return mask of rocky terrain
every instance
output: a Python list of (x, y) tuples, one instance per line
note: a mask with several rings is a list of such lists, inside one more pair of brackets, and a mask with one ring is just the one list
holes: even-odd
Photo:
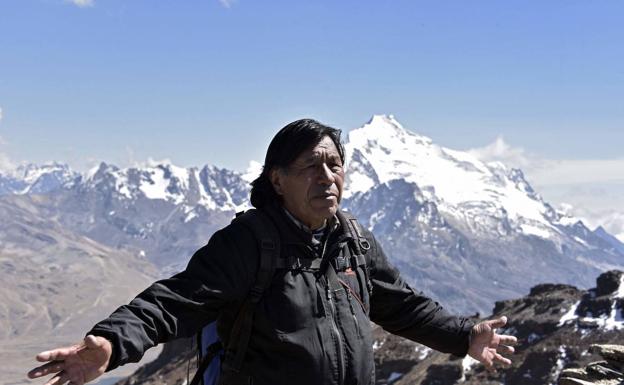
[(624, 345), (595, 344), (590, 346), (589, 352), (596, 353), (602, 358), (602, 360), (590, 363), (585, 368), (571, 368), (563, 370), (558, 383), (560, 385), (621, 385), (624, 381)]
[[(622, 370), (622, 348), (601, 349), (593, 345), (624, 345), (622, 330), (624, 326), (624, 273), (616, 270), (599, 275), (595, 289), (582, 290), (570, 285), (544, 284), (533, 287), (528, 295), (519, 299), (497, 302), (491, 317), (506, 315), (509, 319), (508, 325), (499, 332), (516, 336), (519, 340), (515, 354), (510, 357), (514, 363), (508, 368), (499, 367), (495, 373), (487, 372), (483, 366), (469, 357), (459, 358), (440, 353), (418, 344), (386, 333), (380, 328), (375, 328), (376, 383), (399, 385), (451, 385), (455, 384), (478, 385), (556, 385), (620, 384), (620, 382), (604, 382), (605, 378), (612, 381)], [(184, 385), (188, 375), (193, 376), (196, 359), (192, 340), (181, 340), (166, 346), (160, 358), (153, 363), (144, 367), (117, 385), (146, 384)], [(474, 321), (479, 319), (475, 314)]]
[[(533, 287), (528, 296), (519, 299), (497, 302), (491, 317), (506, 315), (509, 319), (507, 327), (499, 332), (516, 336), (519, 340), (511, 367), (499, 370), (495, 373), (488, 373), (483, 366), (468, 358), (461, 359), (426, 350), (419, 346), (392, 336), (379, 339), (377, 351), (379, 384), (470, 384), (542, 385), (557, 384), (563, 369), (583, 367), (592, 362), (599, 361), (601, 357), (589, 348), (594, 344), (624, 344), (624, 338), (621, 331), (624, 327), (624, 294), (622, 282), (623, 272), (612, 271), (598, 276), (596, 287), (590, 290), (581, 290), (571, 285), (544, 284)], [(411, 357), (406, 360), (405, 355), (396, 353), (410, 351)]]

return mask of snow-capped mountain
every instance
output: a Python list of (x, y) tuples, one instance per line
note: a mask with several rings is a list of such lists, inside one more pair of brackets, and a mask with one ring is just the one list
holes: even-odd
[(181, 205), (190, 210), (197, 205), (209, 210), (236, 210), (246, 206), (248, 190), (240, 174), (235, 172), (207, 165), (200, 169), (195, 167), (187, 168), (178, 167), (168, 162), (159, 163), (153, 162), (149, 166), (120, 169), (114, 166), (103, 163), (89, 171), (86, 175), (83, 185), (86, 189), (109, 190), (117, 199), (130, 201), (138, 199), (161, 200), (177, 205)]
[(243, 179), (240, 173), (212, 166), (182, 168), (166, 162), (153, 162), (141, 167), (120, 168), (103, 162), (83, 175), (73, 171), (66, 165), (56, 163), (39, 166), (33, 165), (22, 166), (11, 173), (0, 176), (0, 195), (15, 197), (23, 196), (26, 201), (31, 196), (39, 197), (33, 201), (49, 217), (55, 218), (70, 230), (89, 237), (108, 246), (119, 248), (127, 248), (144, 255), (161, 269), (166, 268), (163, 274), (182, 269), (192, 253), (206, 243), (212, 233), (229, 222), (236, 211), (246, 207), (248, 199), (248, 182)]
[[(493, 301), (523, 295), (532, 285), (542, 282), (560, 282), (589, 287), (593, 277), (605, 270), (624, 267), (624, 245), (603, 230), (592, 231), (576, 219), (556, 211), (535, 192), (518, 169), (510, 169), (499, 163), (485, 164), (466, 152), (452, 150), (437, 145), (430, 139), (407, 130), (392, 116), (376, 115), (365, 125), (349, 132), (345, 143), (348, 159), (344, 206), (356, 214), (362, 224), (373, 230), (391, 259), (417, 289), (426, 291), (458, 311), (470, 313), (476, 310), (487, 311)], [(165, 162), (151, 162), (144, 166), (123, 168), (103, 163), (81, 176), (63, 165), (25, 166), (11, 175), (0, 176), (0, 194), (39, 196), (34, 202), (39, 208), (71, 230), (111, 247), (132, 249), (168, 272), (182, 268), (192, 253), (206, 243), (212, 233), (229, 222), (236, 211), (248, 206), (249, 184), (259, 173), (261, 166), (254, 162), (245, 174), (212, 166), (184, 168)]]
[(467, 312), (486, 309), (493, 299), (510, 298), (525, 293), (533, 285), (543, 282), (556, 282), (589, 286), (592, 278), (602, 271), (624, 266), (624, 256), (616, 239), (606, 237), (602, 231), (593, 232), (577, 219), (557, 212), (536, 193), (518, 169), (509, 169), (500, 163), (485, 164), (467, 152), (456, 151), (436, 145), (429, 138), (410, 132), (391, 116), (376, 115), (365, 125), (349, 132), (346, 147), (348, 158), (345, 206), (357, 215), (361, 222), (374, 232), (394, 262), (417, 288), (430, 293), (455, 309)]
[(4, 174), (0, 173), (0, 195), (13, 194), (44, 194), (60, 188), (70, 187), (80, 178), (80, 174), (70, 169), (68, 165), (56, 162), (41, 165), (29, 164), (21, 165), (11, 172)]
[[(502, 220), (506, 220), (513, 231), (545, 238), (555, 238), (562, 233), (557, 225), (559, 220), (565, 221), (531, 188), (520, 170), (507, 168), (501, 163), (485, 164), (469, 153), (449, 149), (433, 144), (432, 139), (407, 131), (393, 116), (375, 115), (366, 125), (349, 133), (346, 148), (350, 159), (347, 186), (347, 196), (365, 192), (380, 184), (399, 179), (417, 185), (426, 199), (436, 204), (439, 210), (462, 220), (473, 218), (470, 222), (472, 231), (479, 231), (485, 234), (498, 234), (500, 229), (494, 228)], [(495, 217), (498, 221), (489, 221)]]

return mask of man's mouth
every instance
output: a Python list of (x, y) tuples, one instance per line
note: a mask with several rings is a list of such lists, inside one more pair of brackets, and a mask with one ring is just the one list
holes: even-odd
[(319, 198), (321, 198), (336, 197), (337, 199), (337, 194), (330, 192), (325, 192), (327, 193), (323, 193), (316, 196)]

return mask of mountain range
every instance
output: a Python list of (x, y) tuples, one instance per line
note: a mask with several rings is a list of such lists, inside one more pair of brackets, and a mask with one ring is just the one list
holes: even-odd
[[(236, 211), (248, 208), (249, 182), (259, 174), (259, 164), (244, 173), (212, 166), (183, 168), (168, 162), (154, 162), (141, 166), (122, 168), (104, 162), (85, 173), (77, 173), (65, 164), (24, 165), (12, 171), (0, 173), (0, 210), (3, 220), (0, 242), (0, 266), (4, 278), (0, 281), (0, 322), (5, 332), (2, 341), (10, 341), (11, 351), (33, 349), (32, 342), (44, 336), (67, 337), (107, 314), (154, 278), (166, 276), (183, 269), (192, 253), (207, 242), (213, 232), (229, 223)], [(345, 140), (347, 177), (342, 207), (354, 213), (362, 224), (374, 232), (393, 264), (397, 266), (410, 284), (437, 299), (456, 314), (488, 313), (496, 301), (519, 297), (543, 281), (589, 288), (598, 274), (611, 269), (624, 269), (624, 243), (600, 227), (592, 230), (576, 218), (557, 211), (534, 190), (521, 171), (498, 163), (483, 163), (468, 152), (455, 151), (435, 144), (432, 140), (406, 129), (392, 116), (376, 115), (365, 125), (349, 132)], [(46, 326), (38, 330), (32, 326), (35, 321)], [(0, 358), (11, 352), (0, 351)]]
[[(488, 311), (494, 301), (521, 295), (534, 285), (544, 282), (568, 283), (588, 287), (599, 272), (624, 267), (624, 244), (602, 228), (591, 230), (577, 219), (557, 211), (534, 190), (519, 169), (509, 168), (500, 163), (483, 163), (470, 153), (453, 150), (435, 144), (431, 139), (407, 130), (392, 115), (375, 115), (368, 123), (348, 133), (345, 144), (347, 156), (347, 179), (342, 207), (356, 214), (361, 223), (373, 231), (394, 263), (415, 287), (428, 293), (458, 312)], [(142, 167), (120, 168), (103, 162), (83, 175), (63, 164), (27, 165), (0, 176), (0, 199), (19, 199), (25, 205), (33, 205), (42, 216), (55, 218), (63, 228), (116, 249), (124, 249), (146, 258), (164, 275), (180, 270), (195, 250), (206, 243), (212, 233), (229, 222), (235, 212), (248, 207), (249, 181), (255, 176), (254, 172), (242, 173), (213, 166), (182, 168), (167, 162), (154, 162)]]

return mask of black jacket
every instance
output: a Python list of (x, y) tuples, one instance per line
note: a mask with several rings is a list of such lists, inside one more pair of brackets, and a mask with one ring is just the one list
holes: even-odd
[[(244, 371), (253, 378), (253, 384), (267, 385), (292, 384), (294, 378), (299, 385), (338, 384), (374, 384), (374, 364), (370, 320), (390, 332), (439, 350), (461, 356), (467, 354), (470, 325), (466, 320), (449, 315), (439, 304), (412, 289), (389, 263), (383, 251), (370, 232), (364, 234), (372, 243), (369, 251), (372, 293), (369, 297), (362, 269), (339, 271), (337, 275), (343, 285), (328, 290), (327, 274), (306, 270), (279, 269), (275, 273), (271, 285), (256, 309), (252, 333), (245, 359)], [(205, 325), (217, 319), (218, 334), (226, 346), (235, 315), (255, 280), (259, 257), (257, 243), (251, 230), (235, 222), (213, 234), (207, 245), (195, 252), (185, 271), (168, 279), (157, 281), (128, 304), (119, 308), (108, 318), (96, 324), (90, 333), (108, 338), (113, 344), (113, 355), (108, 370), (128, 362), (137, 362), (148, 348), (175, 338), (193, 336)], [(281, 255), (316, 258), (311, 235), (297, 227), (277, 205), (264, 209), (276, 225), (281, 238)], [(341, 225), (327, 237), (324, 259), (338, 258), (348, 252), (344, 246), (350, 235)]]

